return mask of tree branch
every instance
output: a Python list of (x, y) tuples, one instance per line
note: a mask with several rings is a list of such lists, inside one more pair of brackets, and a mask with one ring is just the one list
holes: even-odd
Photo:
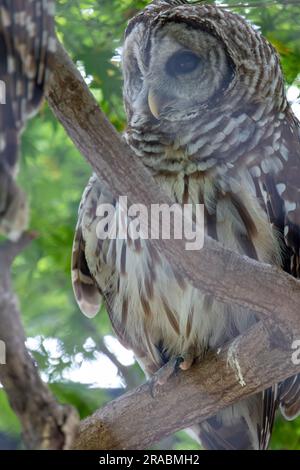
[(1, 327), (0, 338), (5, 345), (6, 364), (0, 366), (0, 380), (7, 394), (12, 408), (20, 420), (22, 427), (24, 444), (28, 447), (34, 449), (66, 449), (70, 447), (76, 433), (78, 424), (78, 415), (72, 407), (58, 404), (46, 386), (41, 380), (33, 359), (29, 354), (25, 346), (25, 335), (21, 322), (18, 301), (12, 289), (10, 273), (10, 268), (15, 256), (23, 250), (35, 236), (30, 233), (25, 233), (19, 241), (15, 243), (7, 241), (0, 246), (0, 323)]
[(78, 437), (73, 448), (87, 450), (96, 449), (100, 450), (125, 449), (146, 449), (163, 438), (179, 430), (193, 425), (207, 419), (221, 410), (237, 401), (267, 388), (276, 381), (280, 381), (300, 371), (300, 366), (293, 365), (291, 358), (292, 350), (281, 333), (269, 335), (269, 330), (260, 322), (244, 335), (239, 337), (217, 354), (209, 353), (206, 358), (189, 370), (172, 377), (166, 384), (160, 387), (153, 398), (151, 391), (151, 384), (145, 384), (134, 390), (111, 402), (81, 423)]

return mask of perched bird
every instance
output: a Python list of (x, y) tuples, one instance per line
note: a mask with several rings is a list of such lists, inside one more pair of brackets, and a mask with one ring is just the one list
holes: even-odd
[[(270, 43), (243, 18), (217, 6), (209, 5), (192, 5), (180, 0), (159, 0), (153, 2), (130, 21), (126, 31), (123, 53), (124, 99), (128, 122), (125, 139), (135, 154), (152, 174), (160, 187), (178, 203), (205, 204), (205, 232), (229, 249), (257, 260), (278, 265), (295, 277), (299, 277), (300, 219), (299, 189), (300, 159), (299, 123), (288, 104), (278, 55)], [(169, 360), (182, 356), (181, 368), (187, 369), (195, 358), (203, 357), (207, 350), (215, 350), (247, 329), (258, 320), (254, 311), (243, 311), (240, 307), (224, 305), (194, 288), (155, 251), (148, 240), (98, 239), (96, 232), (98, 221), (97, 206), (111, 202), (120, 211), (118, 203), (102, 186), (94, 174), (83, 195), (73, 249), (73, 281), (75, 294), (81, 310), (88, 316), (95, 316), (103, 302), (108, 310), (113, 327), (120, 341), (135, 352), (137, 358), (147, 374), (151, 375)], [(265, 449), (269, 443), (275, 412), (279, 406), (286, 419), (293, 419), (300, 413), (300, 376), (295, 377), (229, 407), (193, 429), (206, 449)]]
[(12, 239), (17, 239), (27, 226), (28, 220), (28, 209), (25, 195), (15, 182), (18, 168), (18, 157), (21, 134), (27, 120), (38, 112), (44, 93), (45, 85), (49, 77), (49, 71), (51, 55), (55, 52), (54, 13), (54, 0), (0, 0), (0, 87), (1, 91), (0, 104), (0, 233), (5, 235)]

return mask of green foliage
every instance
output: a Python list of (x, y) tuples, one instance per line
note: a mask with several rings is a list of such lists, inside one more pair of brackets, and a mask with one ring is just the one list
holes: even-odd
[(85, 386), (80, 384), (76, 384), (71, 382), (72, 383), (52, 383), (50, 387), (51, 391), (55, 394), (59, 401), (64, 404), (70, 404), (79, 410), (81, 419), (82, 419), (90, 415), (104, 403), (108, 398), (107, 394), (101, 389), (89, 389)]
[(20, 431), (20, 427), (19, 422), (15, 415), (12, 413), (6, 396), (3, 390), (0, 390), (0, 398), (1, 420), (1, 432), (2, 432), (10, 436), (14, 435), (18, 435)]
[[(113, 333), (105, 311), (93, 321), (86, 320), (79, 311), (74, 301), (70, 278), (70, 258), (72, 241), (80, 198), (91, 171), (45, 104), (38, 117), (31, 121), (23, 137), (20, 182), (27, 192), (31, 203), (31, 228), (39, 233), (39, 237), (25, 253), (17, 259), (14, 265), (14, 281), (16, 290), (20, 298), (25, 328), (28, 337), (36, 338), (36, 346), (32, 352), (44, 376), (51, 384), (52, 390), (61, 401), (74, 404), (83, 418), (112, 398), (113, 390), (93, 389), (85, 385), (66, 381), (64, 373), (75, 364), (79, 354), (82, 361), (91, 360), (99, 348), (99, 339)], [(79, 67), (99, 103), (118, 130), (125, 129), (125, 119), (122, 101), (122, 82), (120, 70), (109, 61), (115, 54), (115, 49), (121, 45), (123, 33), (128, 19), (147, 4), (147, 0), (57, 0), (57, 34)], [(296, 83), (300, 70), (300, 47), (298, 22), (300, 6), (271, 5), (267, 7), (253, 8), (234, 8), (236, 12), (242, 14), (258, 26), (280, 52), (287, 83)], [(273, 448), (300, 449), (300, 422), (288, 423), (279, 420), (276, 426), (272, 443)], [(19, 435), (19, 424), (10, 409), (3, 392), (0, 388), (0, 431), (12, 435)], [(195, 444), (184, 432), (177, 434), (172, 445), (177, 449), (195, 449)], [(45, 345), (46, 338), (57, 338), (59, 352), (52, 356)], [(141, 375), (136, 364), (128, 368), (128, 381), (141, 381)], [(92, 338), (94, 342), (90, 348), (86, 348), (87, 338)], [(228, 0), (228, 4), (236, 4), (239, 0)], [(103, 371), (99, 370), (96, 374), (100, 377)]]

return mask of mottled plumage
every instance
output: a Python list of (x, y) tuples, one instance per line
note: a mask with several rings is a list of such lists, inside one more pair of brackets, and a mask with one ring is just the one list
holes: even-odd
[[(293, 114), (287, 101), (278, 55), (270, 43), (244, 19), (223, 9), (209, 5), (188, 5), (183, 1), (155, 1), (130, 21), (126, 33), (123, 55), (124, 99), (128, 122), (125, 138), (131, 148), (155, 177), (157, 183), (178, 203), (205, 204), (205, 227), (208, 234), (230, 249), (258, 260), (282, 266), (287, 272), (299, 277), (299, 198), (300, 150), (299, 123)], [(190, 357), (202, 357), (208, 349), (216, 349), (242, 332), (257, 321), (255, 313), (221, 303), (193, 288), (160, 257), (147, 241), (113, 240), (98, 241), (96, 234), (98, 204), (110, 202), (118, 207), (113, 197), (104, 191), (94, 175), (82, 199), (73, 255), (73, 280), (76, 297), (83, 312), (91, 316), (96, 314), (102, 302), (106, 305), (116, 334), (125, 345), (133, 349), (144, 370), (150, 375), (172, 357), (183, 356), (188, 367)], [(300, 378), (296, 377), (235, 405), (193, 429), (206, 448), (228, 449), (267, 448), (276, 409), (280, 404), (283, 414), (289, 419), (295, 418), (300, 412)]]
[(54, 0), (0, 0), (0, 74), (1, 86), (5, 99), (5, 104), (1, 98), (0, 111), (0, 233), (4, 234), (13, 239), (17, 238), (27, 226), (28, 213), (25, 195), (15, 182), (21, 133), (27, 120), (35, 114), (39, 108), (44, 94), (45, 85), (49, 76), (49, 64), (51, 57), (55, 50), (54, 15)]

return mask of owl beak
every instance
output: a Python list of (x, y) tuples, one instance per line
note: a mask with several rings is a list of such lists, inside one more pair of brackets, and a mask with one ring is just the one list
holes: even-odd
[(159, 119), (164, 104), (160, 97), (154, 92), (150, 89), (149, 91), (148, 98), (148, 104), (151, 112), (153, 116), (157, 119)]

